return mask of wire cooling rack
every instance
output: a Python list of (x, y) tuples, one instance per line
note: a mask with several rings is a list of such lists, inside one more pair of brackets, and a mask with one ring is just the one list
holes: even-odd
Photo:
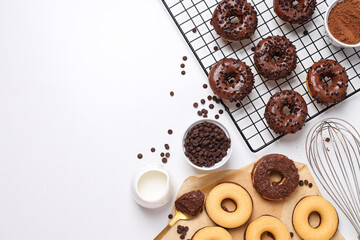
[[(349, 97), (360, 90), (360, 51), (353, 48), (340, 49), (328, 44), (324, 37), (323, 18), (328, 6), (325, 0), (318, 0), (315, 12), (310, 20), (301, 25), (290, 25), (279, 19), (274, 12), (272, 0), (248, 0), (258, 13), (258, 26), (253, 36), (249, 39), (236, 43), (230, 43), (220, 38), (213, 29), (210, 23), (213, 12), (220, 0), (162, 0), (166, 8), (206, 74), (208, 74), (211, 66), (223, 58), (234, 58), (246, 62), (251, 68), (255, 78), (254, 88), (249, 96), (237, 104), (235, 103), (221, 102), (235, 124), (251, 151), (256, 152), (276, 141), (283, 136), (275, 133), (269, 128), (264, 118), (264, 112), (266, 104), (270, 97), (277, 92), (286, 89), (292, 89), (300, 93), (304, 98), (308, 107), (307, 122), (330, 108), (316, 103), (309, 94), (306, 88), (306, 71), (315, 62), (323, 58), (335, 59), (346, 69), (349, 79), (349, 84), (347, 92)], [(262, 39), (271, 35), (284, 35), (291, 40), (296, 47), (298, 56), (297, 67), (289, 77), (277, 81), (264, 79), (258, 74), (254, 66), (252, 49)]]

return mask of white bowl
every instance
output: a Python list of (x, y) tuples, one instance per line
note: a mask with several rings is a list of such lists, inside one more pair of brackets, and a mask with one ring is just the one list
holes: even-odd
[[(225, 164), (229, 159), (232, 151), (232, 145), (230, 133), (228, 131), (222, 124), (217, 121), (208, 119), (203, 119), (198, 121), (197, 121), (190, 125), (186, 131), (184, 135), (182, 143), (184, 156), (187, 163), (188, 163), (193, 167), (197, 169), (207, 171), (211, 171), (219, 168)], [(224, 131), (225, 135), (230, 139), (230, 146), (228, 150), (227, 149), (227, 154), (221, 161), (210, 167), (202, 167), (198, 166), (191, 162), (189, 158), (185, 155), (185, 148), (184, 143), (185, 145), (185, 139), (190, 129), (196, 125), (203, 122), (209, 122), (214, 124)]]
[[(140, 170), (140, 171), (135, 174), (132, 179), (131, 186), (133, 196), (136, 202), (143, 207), (148, 208), (157, 208), (162, 206), (166, 204), (171, 198), (173, 194), (173, 188), (171, 178), (168, 172), (163, 166), (159, 165), (144, 165)], [(155, 172), (160, 174), (164, 174), (166, 178), (166, 184), (163, 192), (159, 194), (159, 196), (150, 200), (148, 199), (140, 193), (139, 188), (139, 182), (140, 178), (150, 172)]]
[(328, 41), (329, 42), (333, 45), (337, 47), (345, 48), (349, 48), (360, 47), (360, 42), (356, 44), (347, 44), (340, 41), (333, 36), (330, 31), (328, 25), (328, 19), (331, 11), (335, 5), (343, 1), (344, 0), (334, 0), (330, 5), (325, 14), (324, 22), (325, 36)]

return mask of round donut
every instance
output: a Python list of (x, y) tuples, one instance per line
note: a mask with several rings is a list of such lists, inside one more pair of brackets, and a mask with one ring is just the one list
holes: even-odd
[[(249, 38), (254, 33), (258, 23), (257, 17), (257, 13), (251, 5), (245, 0), (222, 0), (218, 5), (215, 10), (212, 17), (211, 22), (213, 26), (215, 31), (224, 39), (228, 41), (239, 41), (243, 39)], [(233, 21), (237, 18), (238, 22)]]
[[(270, 128), (276, 133), (282, 134), (295, 133), (300, 130), (301, 130), (305, 123), (308, 111), (306, 103), (302, 96), (298, 92), (291, 90), (284, 90), (273, 95), (269, 100), (266, 106), (264, 116)], [(289, 114), (284, 113), (284, 107), (286, 107), (290, 110)]]
[[(226, 183), (222, 183), (214, 187), (210, 192), (206, 200), (205, 206), (208, 215), (212, 221), (221, 226), (227, 228), (235, 228), (239, 227), (248, 221), (252, 213), (253, 205), (252, 199), (248, 192), (241, 186), (235, 183), (228, 182)], [(236, 209), (231, 212), (227, 211), (222, 208), (222, 202), (227, 199), (233, 200), (236, 205)]]
[[(291, 195), (298, 185), (299, 179), (298, 169), (296, 167), (293, 161), (287, 157), (283, 155), (277, 154), (270, 154), (264, 156), (259, 160), (255, 163), (251, 173), (251, 177), (253, 185), (257, 192), (264, 198), (268, 200), (281, 200)], [(273, 171), (281, 175), (282, 178), (280, 182), (276, 183), (270, 183), (270, 176)]]
[[(337, 62), (333, 60), (327, 59), (328, 60), (322, 59), (311, 66), (308, 72), (306, 81), (308, 90), (311, 96), (319, 103), (328, 105), (329, 104), (333, 104), (342, 101), (346, 97), (348, 84), (348, 77), (346, 72), (344, 68)], [(331, 78), (331, 84), (329, 85), (323, 82), (323, 78)]]
[(228, 231), (221, 227), (213, 226), (211, 227), (205, 227), (199, 230), (195, 233), (191, 239), (194, 240), (233, 240), (233, 238)]
[(278, 17), (284, 21), (293, 24), (298, 23), (296, 24), (300, 24), (303, 23), (309, 19), (310, 19), (314, 12), (316, 5), (316, 0), (297, 0), (298, 4), (297, 5), (293, 5), (293, 1), (285, 0), (274, 0), (274, 10)]
[(243, 62), (239, 60), (233, 59), (223, 59), (212, 66), (208, 78), (209, 84), (215, 94), (221, 98), (231, 101), (239, 101), (246, 97), (252, 90), (254, 83), (254, 77), (250, 67)]
[(258, 72), (264, 77), (273, 80), (277, 80), (285, 77), (290, 75), (292, 71), (296, 68), (297, 55), (295, 47), (289, 39), (284, 36), (269, 36), (258, 43), (255, 49), (254, 56), (254, 60), (255, 66)]
[(259, 240), (263, 239), (261, 237), (263, 233), (267, 232), (271, 233), (275, 240), (290, 240), (291, 236), (287, 228), (283, 222), (277, 218), (269, 215), (265, 215), (256, 219), (249, 224), (246, 229), (244, 235), (244, 240)]
[[(337, 213), (335, 209), (330, 202), (319, 196), (307, 196), (300, 200), (297, 204), (294, 210), (292, 219), (294, 228), (297, 233), (302, 239), (307, 240), (328, 240), (332, 238), (335, 234), (337, 230), (339, 221)], [(318, 213), (321, 219), (319, 227), (313, 228), (309, 223), (309, 217), (312, 212)]]

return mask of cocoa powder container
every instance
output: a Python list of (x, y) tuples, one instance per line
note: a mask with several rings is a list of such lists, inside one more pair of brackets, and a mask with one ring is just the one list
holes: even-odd
[[(332, 11), (337, 5), (338, 4), (339, 4), (346, 0), (337, 0), (333, 2), (332, 2), (327, 10), (325, 14), (324, 23), (325, 35), (328, 42), (337, 47), (345, 48), (349, 48), (360, 47), (360, 41), (354, 44), (350, 44), (343, 42), (334, 36), (331, 31), (329, 25), (329, 21), (330, 15)], [(345, 30), (344, 29), (344, 34), (346, 34)], [(355, 19), (354, 19), (354, 21), (359, 21)]]

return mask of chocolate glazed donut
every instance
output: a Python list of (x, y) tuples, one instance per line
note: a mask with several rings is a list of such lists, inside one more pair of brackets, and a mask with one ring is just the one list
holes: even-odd
[(233, 59), (223, 59), (212, 66), (209, 75), (209, 82), (210, 86), (215, 94), (224, 99), (231, 101), (240, 101), (249, 94), (252, 90), (254, 83), (254, 77), (250, 67), (243, 62), (239, 60)]
[[(342, 101), (346, 97), (346, 93), (348, 84), (348, 77), (346, 72), (344, 68), (337, 62), (333, 60), (328, 59), (328, 60), (323, 59), (313, 64), (309, 70), (307, 76), (307, 87), (311, 96), (319, 103), (328, 105), (329, 104), (333, 104)], [(323, 79), (327, 77), (332, 79), (330, 86), (323, 82)]]
[[(224, 39), (228, 41), (239, 41), (243, 39), (248, 38), (253, 34), (257, 26), (258, 22), (257, 17), (257, 13), (251, 5), (245, 0), (224, 0), (219, 3), (214, 12), (211, 21), (215, 31)], [(237, 17), (238, 22), (232, 21)]]
[[(267, 122), (270, 128), (275, 132), (281, 134), (295, 133), (301, 129), (305, 123), (306, 118), (308, 113), (307, 106), (305, 101), (301, 95), (295, 91), (291, 90), (284, 90), (273, 95), (269, 100), (266, 106), (264, 115)], [(283, 110), (285, 106), (290, 110), (290, 114), (285, 114)]]
[(316, 5), (316, 0), (297, 0), (298, 4), (296, 5), (292, 4), (295, 2), (292, 0), (274, 0), (274, 10), (278, 17), (284, 21), (292, 24), (296, 23), (298, 24), (303, 23), (309, 19), (310, 19), (314, 12)]
[(295, 46), (284, 36), (270, 36), (260, 41), (257, 45), (255, 50), (254, 57), (255, 66), (258, 72), (263, 76), (269, 79), (277, 80), (285, 77), (291, 74), (291, 73), (296, 67), (297, 55)]

